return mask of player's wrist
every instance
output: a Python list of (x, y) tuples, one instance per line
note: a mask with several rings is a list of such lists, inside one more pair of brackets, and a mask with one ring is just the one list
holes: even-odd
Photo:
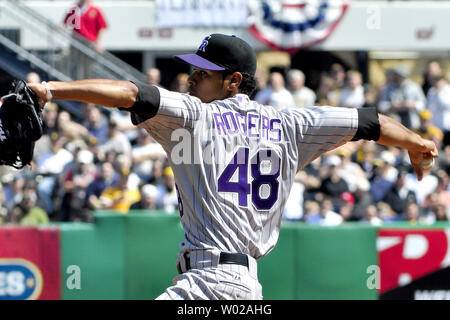
[(50, 86), (46, 81), (42, 81), (42, 83), (41, 83), (44, 87), (46, 91), (45, 98), (46, 96), (46, 105), (52, 101), (53, 99), (53, 95), (51, 91)]

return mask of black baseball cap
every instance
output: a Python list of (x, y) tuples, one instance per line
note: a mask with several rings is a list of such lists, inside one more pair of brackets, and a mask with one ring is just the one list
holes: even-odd
[(254, 75), (256, 70), (256, 55), (252, 47), (245, 41), (233, 35), (213, 34), (205, 37), (195, 54), (187, 54), (174, 56), (174, 57), (195, 67), (207, 70), (218, 71), (227, 70), (233, 72), (237, 71)]

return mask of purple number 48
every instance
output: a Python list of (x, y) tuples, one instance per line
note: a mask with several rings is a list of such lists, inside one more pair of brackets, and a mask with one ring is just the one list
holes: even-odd
[[(260, 150), (249, 160), (249, 148), (239, 148), (218, 179), (218, 192), (231, 192), (238, 193), (238, 199), (239, 206), (248, 207), (248, 195), (251, 194), (251, 201), (258, 210), (270, 210), (278, 199), (279, 185), (278, 178), (280, 174), (280, 168), (281, 160), (275, 152), (266, 149)], [(260, 190), (263, 185), (269, 186), (270, 191), (267, 197), (261, 197)], [(261, 172), (261, 162), (270, 162), (270, 172)], [(250, 184), (248, 180), (248, 166), (250, 165), (250, 173), (254, 180)], [(231, 181), (236, 171), (238, 169), (238, 182)]]

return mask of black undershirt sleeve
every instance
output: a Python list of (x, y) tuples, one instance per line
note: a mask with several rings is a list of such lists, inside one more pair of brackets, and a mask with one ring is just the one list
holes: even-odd
[(136, 125), (142, 122), (155, 116), (159, 110), (160, 102), (160, 92), (155, 86), (143, 84), (139, 84), (131, 81), (133, 83), (138, 87), (138, 93), (136, 97), (136, 100), (132, 107), (128, 108), (119, 108), (120, 110), (127, 111), (131, 112), (131, 119), (133, 124)]
[(377, 141), (380, 137), (380, 125), (376, 108), (358, 108), (358, 127), (357, 131), (355, 135), (351, 141), (356, 141), (361, 139), (368, 140), (372, 140)]

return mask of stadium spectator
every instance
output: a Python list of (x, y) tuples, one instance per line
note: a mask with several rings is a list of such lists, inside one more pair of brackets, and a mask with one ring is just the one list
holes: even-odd
[(51, 146), (49, 151), (41, 155), (37, 160), (37, 171), (39, 174), (48, 175), (54, 174), (55, 175), (62, 173), (65, 165), (74, 159), (72, 153), (65, 149), (64, 146), (67, 140), (66, 138), (58, 134), (54, 133), (50, 136), (51, 140)]
[(128, 172), (128, 177), (127, 188), (131, 190), (139, 189), (139, 185), (141, 184), (141, 180), (137, 174), (133, 171), (133, 163), (131, 158), (130, 155), (126, 154), (118, 154), (112, 159), (108, 161), (112, 162), (114, 164), (114, 168), (116, 172)]
[(342, 89), (339, 95), (339, 102), (338, 107), (349, 107), (360, 108), (365, 104), (364, 95), (364, 88), (362, 84), (362, 77), (361, 73), (355, 70), (348, 71), (346, 76), (347, 80), (346, 85)]
[(436, 162), (437, 167), (443, 170), (449, 175), (450, 175), (450, 145), (443, 148), (443, 152), (441, 152), (438, 158), (434, 160), (438, 160)]
[(159, 195), (157, 206), (163, 208), (166, 213), (171, 214), (175, 213), (178, 208), (178, 198), (177, 193), (173, 171), (172, 171), (171, 167), (166, 167), (163, 172), (163, 181), (157, 187)]
[(116, 153), (120, 153), (129, 156), (131, 155), (131, 144), (125, 134), (119, 131), (117, 122), (112, 119), (110, 119), (108, 123), (107, 130), (107, 140), (103, 143), (98, 145), (98, 155), (101, 160), (105, 154), (112, 151)]
[(383, 167), (385, 167), (385, 172), (384, 176), (388, 181), (392, 183), (396, 181), (398, 175), (397, 164), (397, 158), (394, 153), (397, 149), (395, 148), (385, 150), (381, 151), (379, 155), (379, 159), (383, 162)]
[(94, 156), (89, 150), (80, 150), (77, 154), (75, 160), (70, 168), (66, 170), (61, 179), (62, 191), (62, 196), (59, 221), (88, 221), (91, 219), (88, 215), (86, 200), (86, 191), (91, 182), (94, 180), (96, 173), (96, 168), (93, 162)]
[(88, 130), (90, 134), (96, 139), (96, 144), (104, 144), (108, 139), (108, 120), (100, 111), (95, 105), (91, 104), (86, 104), (83, 109), (86, 110), (86, 114), (85, 121), (83, 124)]
[(378, 157), (375, 161), (376, 168), (374, 172), (374, 176), (370, 182), (371, 187), (370, 188), (370, 192), (374, 201), (377, 202), (382, 200), (393, 185), (394, 181), (390, 179), (389, 175), (390, 169), (394, 169), (390, 163)]
[(425, 198), (431, 193), (436, 190), (438, 184), (438, 180), (436, 176), (431, 172), (431, 173), (425, 175), (421, 181), (418, 181), (417, 176), (413, 173), (408, 173), (405, 178), (405, 187), (416, 195), (417, 203), (420, 206), (422, 206)]
[(420, 214), (419, 207), (417, 203), (413, 202), (409, 202), (406, 206), (406, 207), (400, 220), (402, 220), (410, 222), (411, 224), (415, 224), (419, 222)]
[(346, 74), (344, 67), (340, 63), (335, 63), (331, 65), (328, 75), (331, 79), (331, 87), (328, 92), (327, 97), (330, 104), (329, 105), (335, 106), (339, 106), (339, 98), (344, 87), (345, 86)]
[(7, 220), (8, 210), (5, 205), (4, 202), (4, 197), (3, 186), (0, 182), (0, 224), (1, 224)]
[(106, 19), (101, 9), (90, 0), (79, 0), (76, 6), (71, 9), (64, 18), (64, 25), (66, 26), (86, 39), (93, 44), (95, 48), (98, 52), (104, 52), (102, 41), (104, 31), (107, 27)]
[(282, 74), (278, 72), (272, 72), (269, 77), (269, 86), (260, 92), (255, 96), (255, 100), (262, 104), (270, 105), (279, 110), (295, 106), (294, 105), (294, 100), (291, 93), (287, 90), (285, 86), (285, 82), (284, 78)]
[(345, 192), (340, 195), (339, 209), (338, 214), (342, 217), (344, 221), (350, 221), (354, 220), (353, 215), (352, 217), (352, 212), (354, 205), (355, 199), (353, 194), (349, 192)]
[(321, 219), (319, 221), (319, 225), (326, 226), (335, 226), (339, 225), (343, 222), (343, 218), (337, 213), (334, 210), (334, 206), (332, 201), (330, 198), (326, 198), (321, 202), (320, 209), (320, 215)]
[(331, 155), (325, 158), (325, 163), (329, 172), (326, 178), (323, 180), (319, 190), (327, 197), (329, 197), (333, 203), (334, 207), (337, 208), (339, 204), (340, 195), (345, 192), (349, 191), (349, 188), (347, 184), (344, 179), (339, 176), (338, 171), (340, 167), (342, 162), (339, 156), (335, 155)]
[(256, 72), (255, 73), (256, 84), (256, 88), (252, 96), (254, 96), (252, 98), (256, 97), (257, 94), (261, 91), (267, 88), (268, 82), (268, 74), (265, 69), (261, 68), (257, 68)]
[(303, 196), (305, 188), (303, 184), (298, 181), (294, 181), (293, 185), (288, 198), (286, 202), (285, 207), (283, 213), (283, 219), (291, 221), (298, 221), (302, 219), (303, 215), (303, 203), (304, 199)]
[(167, 160), (163, 161), (160, 159), (156, 160), (155, 160), (153, 164), (153, 168), (149, 179), (148, 182), (154, 185), (158, 185), (162, 183), (163, 179), (163, 172), (165, 167), (164, 163), (168, 161)]
[(100, 197), (100, 208), (114, 210), (124, 214), (128, 213), (131, 205), (141, 200), (141, 196), (138, 188), (128, 188), (128, 180), (130, 172), (126, 170), (124, 170), (119, 173), (119, 178), (116, 184), (108, 187), (103, 191)]
[(9, 211), (11, 210), (22, 201), (23, 195), (23, 191), (25, 184), (25, 177), (19, 173), (9, 174), (3, 177), (2, 183), (6, 185), (3, 188), (3, 194), (4, 196), (3, 201), (5, 206)]
[(147, 70), (147, 78), (148, 84), (158, 86), (162, 86), (160, 85), (161, 79), (161, 73), (159, 69), (154, 67), (152, 67)]
[(439, 169), (436, 174), (438, 179), (438, 185), (436, 189), (436, 191), (438, 194), (439, 200), (439, 204), (443, 205), (447, 208), (450, 208), (450, 186), (449, 177), (446, 171), (441, 169)]
[(378, 96), (377, 92), (375, 88), (369, 84), (365, 84), (363, 85), (364, 95), (364, 104), (361, 106), (364, 108), (369, 107), (373, 107), (378, 108)]
[(390, 205), (384, 202), (378, 202), (376, 205), (378, 210), (380, 219), (382, 219), (383, 223), (389, 223), (393, 222), (397, 220), (397, 213), (393, 210), (392, 209)]
[(435, 222), (437, 217), (436, 216), (437, 208), (439, 205), (439, 195), (436, 191), (429, 194), (424, 201), (423, 205), (419, 208), (420, 212), (420, 222), (431, 224)]
[(433, 86), (429, 90), (427, 96), (427, 106), (433, 115), (433, 124), (439, 128), (444, 134), (442, 148), (450, 144), (450, 85), (447, 80), (443, 77), (438, 77), (435, 82)]
[(450, 221), (450, 212), (449, 207), (442, 205), (441, 204), (436, 207), (436, 211), (434, 212), (436, 219), (435, 221), (443, 221), (447, 222)]
[(356, 161), (361, 167), (364, 171), (367, 179), (371, 179), (373, 177), (375, 168), (374, 162), (376, 157), (378, 148), (376, 144), (372, 141), (367, 141), (360, 145), (360, 146), (356, 152)]
[(42, 110), (43, 116), (43, 131), (44, 135), (50, 135), (54, 132), (58, 130), (58, 123), (57, 121), (58, 117), (59, 107), (56, 103), (52, 102), (47, 104), (45, 108)]
[(361, 220), (364, 216), (367, 207), (374, 203), (373, 199), (369, 191), (370, 189), (370, 185), (368, 181), (363, 179), (357, 181), (356, 187), (356, 191), (354, 193), (355, 201), (352, 212), (351, 217), (352, 215), (352, 220)]
[(410, 74), (409, 69), (404, 65), (399, 64), (394, 68), (391, 71), (393, 75), (393, 83), (386, 87), (380, 98), (379, 108), (380, 112), (390, 115), (396, 116), (401, 123), (408, 128), (417, 129), (419, 125), (419, 122), (417, 114), (425, 109), (426, 99), (420, 86), (408, 78)]
[(309, 200), (305, 201), (305, 212), (303, 220), (308, 224), (319, 224), (320, 220), (322, 219), (320, 215), (320, 207), (318, 202), (312, 200)]
[(57, 104), (52, 102), (48, 104), (42, 111), (43, 119), (43, 135), (40, 139), (35, 142), (35, 146), (33, 156), (33, 160), (34, 162), (45, 152), (49, 151), (51, 144), (50, 137), (53, 133), (58, 134), (59, 130), (58, 125), (58, 110), (59, 108)]
[(63, 172), (65, 165), (72, 161), (73, 157), (72, 153), (65, 149), (64, 146), (66, 139), (58, 134), (54, 133), (51, 136), (51, 144), (49, 152), (44, 152), (37, 160), (37, 173), (43, 176), (37, 185), (37, 189), (39, 197), (43, 202), (43, 209), (52, 217), (55, 212), (55, 193), (58, 189), (58, 185), (59, 175)]
[(287, 74), (288, 87), (293, 97), (294, 101), (294, 107), (299, 107), (314, 106), (316, 99), (316, 95), (313, 90), (305, 86), (305, 77), (304, 73), (300, 70), (296, 69), (291, 69)]
[(338, 100), (337, 102), (336, 96), (333, 92), (334, 88), (334, 83), (333, 78), (332, 78), (326, 74), (322, 74), (320, 78), (319, 86), (317, 90), (316, 97), (316, 103), (317, 105), (326, 106), (337, 106)]
[(160, 144), (154, 142), (152, 136), (147, 133), (144, 129), (139, 129), (137, 142), (132, 148), (131, 154), (134, 166), (134, 171), (144, 182), (149, 182), (151, 178), (155, 160), (162, 159), (166, 157), (166, 153)]
[(74, 121), (72, 121), (71, 116), (67, 111), (62, 111), (58, 113), (57, 122), (58, 131), (60, 135), (65, 137), (68, 141), (68, 142), (80, 139), (81, 140), (86, 140), (90, 138), (90, 133), (85, 127), (78, 123)]
[(334, 84), (334, 89), (341, 89), (345, 86), (346, 76), (345, 70), (343, 66), (339, 63), (333, 63), (330, 68), (329, 73), (329, 74), (333, 80)]
[(439, 149), (441, 148), (444, 135), (442, 131), (437, 127), (432, 124), (432, 120), (433, 116), (432, 112), (428, 108), (419, 113), (420, 125), (418, 129), (414, 131), (421, 136), (426, 139), (433, 140), (435, 143), (437, 148)]
[(119, 176), (114, 170), (112, 163), (108, 162), (101, 163), (99, 175), (88, 185), (86, 192), (86, 200), (89, 208), (93, 210), (101, 208), (100, 197), (103, 192), (106, 188), (111, 186), (115, 184), (118, 180)]
[(321, 159), (317, 158), (297, 173), (295, 179), (302, 183), (305, 188), (304, 195), (304, 200), (315, 200), (315, 195), (319, 188), (321, 184), (321, 180), (318, 176), (319, 166), (320, 168)]
[(363, 219), (362, 218), (361, 222), (364, 222), (374, 226), (379, 226), (383, 224), (383, 221), (379, 216), (378, 208), (374, 205), (370, 205), (366, 208), (365, 213)]
[(437, 79), (439, 77), (442, 75), (442, 69), (438, 61), (430, 61), (427, 65), (423, 76), (422, 89), (425, 95), (427, 95), (430, 89), (434, 86)]
[(49, 218), (45, 211), (41, 208), (36, 205), (37, 199), (37, 195), (34, 187), (26, 188), (25, 187), (23, 197), (19, 205), (12, 210), (14, 218), (13, 217), (13, 222), (18, 222), (24, 225), (31, 225), (44, 224), (49, 222)]
[(367, 179), (366, 174), (362, 169), (360, 165), (355, 162), (353, 162), (351, 158), (352, 154), (351, 150), (344, 145), (334, 152), (339, 156), (341, 160), (341, 164), (338, 168), (337, 172), (340, 177), (345, 180), (348, 186), (350, 192), (354, 192), (356, 189), (356, 184), (358, 180), (363, 179)]
[(442, 221), (446, 222), (450, 221), (450, 213), (449, 208), (443, 205), (439, 205), (436, 209), (435, 215), (436, 217), (436, 221)]
[(188, 93), (189, 84), (188, 81), (189, 75), (185, 73), (179, 73), (172, 82), (170, 88), (171, 92), (172, 91), (183, 93)]
[(405, 210), (407, 203), (412, 202), (417, 202), (416, 196), (413, 191), (408, 189), (405, 185), (405, 180), (408, 173), (403, 170), (399, 170), (397, 178), (394, 183), (385, 195), (382, 201), (389, 205), (394, 212), (399, 215)]
[(140, 192), (141, 196), (141, 200), (133, 204), (130, 208), (130, 210), (156, 210), (161, 208), (158, 208), (157, 203), (159, 195), (158, 189), (153, 185), (149, 184), (146, 184), (141, 187)]
[(117, 128), (120, 132), (124, 133), (127, 138), (130, 142), (130, 143), (134, 143), (136, 141), (138, 134), (136, 126), (133, 125), (131, 121), (130, 116), (126, 111), (122, 111), (118, 109), (115, 108), (111, 110), (108, 109), (109, 113), (108, 117), (117, 124)]

